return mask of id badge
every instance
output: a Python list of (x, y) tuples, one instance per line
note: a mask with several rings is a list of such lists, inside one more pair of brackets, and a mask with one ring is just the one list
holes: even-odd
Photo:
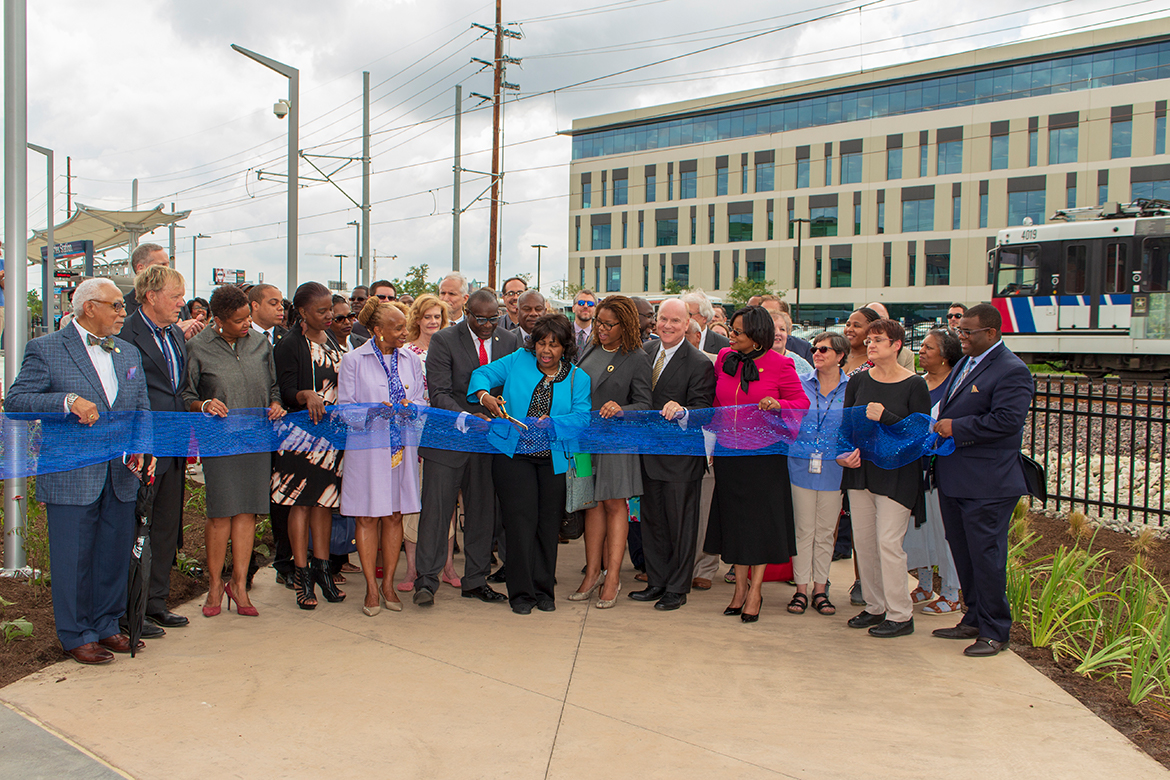
[(818, 451), (810, 454), (808, 469), (809, 473), (814, 474), (820, 474), (822, 471), (822, 453)]

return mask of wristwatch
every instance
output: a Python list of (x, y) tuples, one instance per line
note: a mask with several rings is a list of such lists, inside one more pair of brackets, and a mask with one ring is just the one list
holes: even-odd
[(80, 396), (75, 393), (68, 393), (65, 397), (65, 401), (66, 409), (67, 413), (72, 410), (72, 406), (78, 401)]

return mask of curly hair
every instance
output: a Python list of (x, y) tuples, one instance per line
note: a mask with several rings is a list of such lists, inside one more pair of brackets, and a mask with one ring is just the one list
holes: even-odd
[(943, 328), (936, 328), (928, 332), (927, 337), (934, 336), (939, 343), (939, 350), (948, 366), (953, 368), (963, 356), (960, 340), (950, 330)]
[(430, 309), (436, 306), (440, 307), (441, 315), (441, 322), (440, 329), (446, 328), (449, 324), (448, 308), (437, 296), (431, 293), (426, 293), (418, 297), (411, 306), (408, 318), (408, 341), (415, 341), (420, 337), (421, 329), (421, 322), (424, 314)]
[(628, 297), (620, 295), (610, 295), (598, 304), (594, 318), (594, 324), (592, 339), (593, 344), (600, 345), (599, 332), (597, 316), (604, 310), (612, 312), (622, 330), (620, 349), (625, 354), (642, 348), (640, 325), (636, 308), (632, 300)]
[(209, 310), (213, 317), (221, 319), (226, 319), (243, 307), (249, 306), (249, 300), (247, 295), (237, 287), (230, 285), (221, 285), (214, 290), (211, 296), (209, 304)]
[(553, 336), (561, 345), (563, 349), (562, 360), (572, 361), (577, 355), (577, 346), (573, 334), (573, 328), (568, 318), (558, 312), (541, 316), (535, 323), (526, 349), (535, 354), (536, 345), (547, 336)]
[(774, 341), (775, 333), (775, 325), (770, 312), (761, 306), (745, 306), (734, 312), (729, 320), (734, 328), (735, 319), (740, 318), (740, 330), (752, 340), (760, 349), (770, 349)]

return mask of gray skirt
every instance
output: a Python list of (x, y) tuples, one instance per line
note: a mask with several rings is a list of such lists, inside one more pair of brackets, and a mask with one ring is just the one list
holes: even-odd
[(238, 514), (268, 514), (270, 510), (272, 461), (272, 453), (263, 452), (217, 457), (208, 457), (201, 459), (206, 483), (206, 516), (213, 518), (234, 516)]
[(592, 459), (595, 478), (594, 494), (596, 500), (628, 499), (632, 497), (642, 495), (643, 491), (640, 457), (638, 454), (616, 454), (595, 454)]

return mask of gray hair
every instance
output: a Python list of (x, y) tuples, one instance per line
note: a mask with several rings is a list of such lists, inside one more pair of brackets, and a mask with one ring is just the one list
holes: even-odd
[(134, 273), (138, 273), (151, 255), (157, 251), (167, 252), (162, 246), (154, 243), (145, 243), (139, 245), (134, 251), (131, 256), (131, 266)]
[(453, 279), (458, 281), (460, 285), (460, 289), (459, 292), (464, 295), (468, 294), (468, 281), (466, 277), (460, 273), (454, 272), (446, 275), (440, 282), (440, 286), (448, 280)]
[(517, 298), (517, 304), (519, 305), (521, 301), (534, 296), (539, 298), (543, 306), (546, 302), (546, 298), (538, 290), (532, 289), (527, 289), (520, 294)]
[(81, 283), (74, 292), (72, 300), (72, 308), (75, 316), (83, 315), (84, 303), (100, 299), (101, 290), (107, 286), (112, 287), (120, 293), (115, 283), (107, 278), (92, 278)]
[(714, 308), (710, 300), (702, 290), (693, 290), (683, 295), (682, 300), (684, 304), (697, 304), (699, 309), (699, 315), (709, 321), (713, 319), (714, 315)]
[(702, 329), (695, 320), (689, 318), (688, 323), (688, 334), (697, 334), (701, 333)]

